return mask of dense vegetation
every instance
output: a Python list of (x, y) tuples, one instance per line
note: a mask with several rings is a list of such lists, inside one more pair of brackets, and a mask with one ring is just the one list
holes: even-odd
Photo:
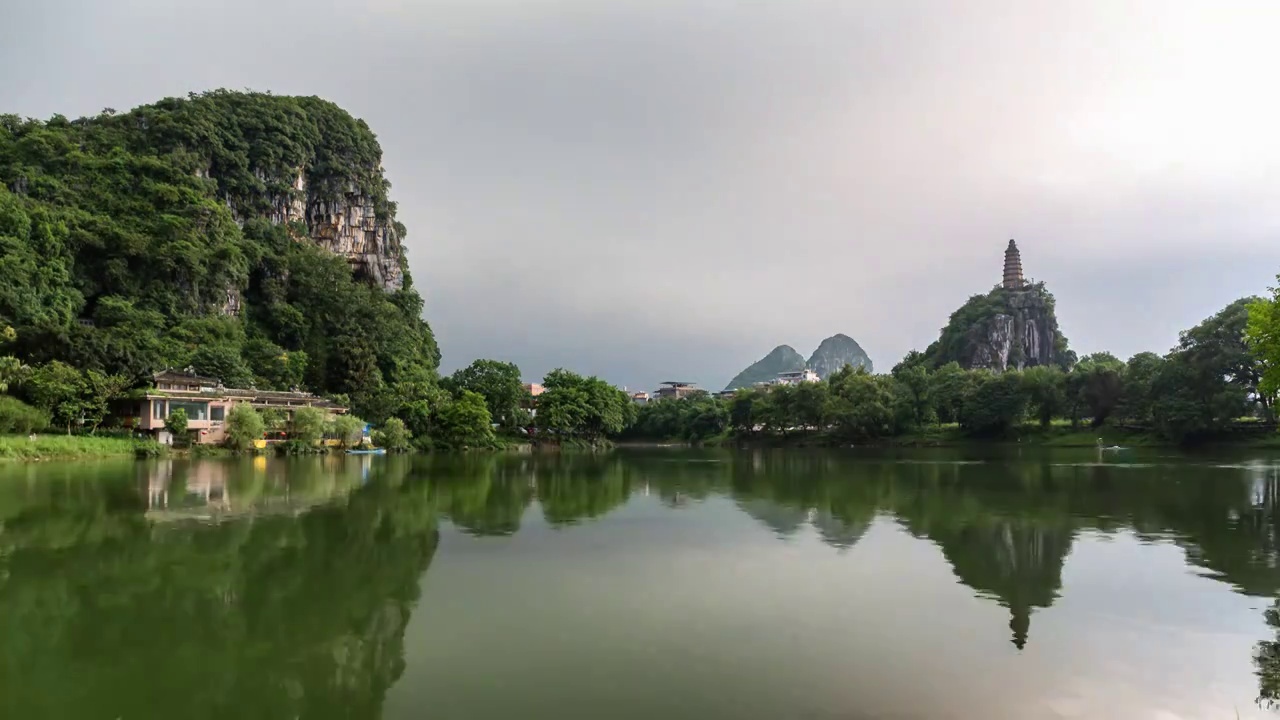
[(1280, 358), (1280, 295), (1270, 300), (1244, 298), (1181, 334), (1178, 346), (1164, 356), (1146, 351), (1124, 362), (1105, 352), (1086, 356), (1068, 370), (1049, 365), (999, 373), (983, 370), (966, 370), (953, 361), (934, 369), (926, 355), (913, 352), (888, 375), (874, 375), (847, 366), (822, 382), (739, 391), (724, 400), (705, 395), (678, 401), (659, 401), (642, 406), (629, 437), (702, 441), (731, 434), (744, 439), (807, 438), (830, 442), (863, 442), (927, 434), (940, 426), (952, 425), (964, 436), (986, 438), (1005, 437), (1028, 422), (1047, 428), (1059, 420), (1073, 427), (1119, 426), (1131, 432), (1147, 432), (1180, 445), (1215, 439), (1240, 428), (1269, 428), (1280, 381), (1273, 358)]
[[(387, 291), (355, 273), (345, 260), (311, 243), (306, 224), (278, 222), (289, 203), (327, 203), (355, 190), (371, 201), (379, 223), (397, 240), (403, 235), (381, 171), (381, 149), (367, 125), (322, 99), (218, 91), (78, 120), (57, 116), (45, 122), (0, 115), (0, 352), (31, 368), (66, 362), (89, 386), (105, 377), (128, 388), (165, 367), (190, 367), (230, 385), (277, 389), (301, 387), (323, 394), (345, 396), (357, 412), (380, 421), (396, 403), (416, 399), (434, 380), (439, 353), (408, 274), (402, 288)], [(64, 421), (29, 382), (21, 382), (17, 393)]]

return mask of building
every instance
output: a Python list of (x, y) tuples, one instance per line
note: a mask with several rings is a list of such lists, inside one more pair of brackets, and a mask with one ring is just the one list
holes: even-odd
[(536, 398), (546, 390), (543, 385), (535, 383), (530, 383), (523, 386), (526, 394), (522, 399), (520, 405), (528, 414), (530, 420), (536, 418)]
[(649, 402), (650, 398), (650, 394), (646, 392), (637, 392), (629, 394), (633, 403), (642, 404)]
[(1028, 285), (1023, 274), (1019, 251), (1014, 240), (1010, 238), (1005, 254), (1002, 283), (1002, 288), (1011, 290), (1022, 289)]
[(347, 409), (319, 396), (299, 391), (261, 391), (254, 389), (233, 389), (223, 387), (217, 379), (186, 372), (167, 370), (153, 375), (153, 387), (143, 391), (138, 398), (123, 401), (117, 412), (122, 416), (125, 426), (148, 434), (163, 444), (171, 444), (173, 439), (165, 426), (166, 419), (179, 409), (186, 412), (191, 443), (220, 444), (225, 440), (225, 419), (235, 404), (246, 403), (259, 410), (271, 409), (281, 411), (290, 421), (297, 408), (314, 407), (328, 415), (346, 414)]
[(662, 382), (660, 388), (653, 393), (653, 399), (657, 400), (668, 399), (680, 399), (704, 392), (693, 383), (673, 381)]
[(821, 379), (816, 372), (808, 368), (800, 370), (779, 373), (772, 384), (779, 385), (796, 385), (809, 382), (819, 382)]

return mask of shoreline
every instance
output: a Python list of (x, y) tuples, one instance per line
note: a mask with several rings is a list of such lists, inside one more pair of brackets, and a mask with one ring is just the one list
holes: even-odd
[[(1094, 430), (1059, 428), (1041, 429), (1037, 425), (1005, 437), (979, 438), (964, 436), (955, 428), (936, 428), (901, 436), (860, 441), (852, 441), (820, 434), (797, 434), (789, 436), (749, 437), (722, 436), (700, 441), (678, 439), (656, 440), (615, 440), (605, 447), (583, 448), (573, 445), (539, 445), (526, 443), (514, 443), (480, 452), (530, 453), (623, 450), (670, 450), (718, 448), (732, 450), (769, 449), (809, 450), (848, 449), (1008, 448), (1021, 447), (1053, 449), (1091, 449), (1097, 447), (1099, 437), (1106, 446), (1118, 445), (1126, 449), (1156, 449), (1189, 451), (1218, 450), (1280, 450), (1280, 434), (1249, 435), (1221, 438), (1189, 447), (1178, 446), (1150, 434), (1128, 432), (1105, 428)], [(161, 457), (198, 459), (238, 457), (237, 453), (219, 446), (167, 447), (153, 441), (116, 437), (51, 435), (37, 435), (35, 441), (26, 436), (0, 436), (0, 463), (121, 459), (130, 458), (142, 460)], [(411, 451), (407, 454), (466, 453), (478, 450), (434, 450), (429, 452)], [(276, 453), (250, 452), (246, 456), (259, 457)], [(331, 453), (314, 453), (321, 457)]]

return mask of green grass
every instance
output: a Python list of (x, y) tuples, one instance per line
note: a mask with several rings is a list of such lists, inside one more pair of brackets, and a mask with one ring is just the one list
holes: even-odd
[(38, 435), (33, 441), (26, 436), (0, 436), (0, 460), (13, 460), (28, 461), (62, 459), (81, 459), (162, 454), (163, 448), (153, 441), (114, 437), (50, 435)]

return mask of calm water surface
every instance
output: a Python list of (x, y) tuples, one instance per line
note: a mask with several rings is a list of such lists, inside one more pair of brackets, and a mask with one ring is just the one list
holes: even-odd
[(1280, 697), (1280, 564), (1280, 457), (1099, 456), (1093, 451), (981, 454), (940, 451), (875, 455), (807, 452), (705, 453), (687, 451), (553, 457), (381, 458), (0, 465), (0, 718), (151, 718), (525, 718), (823, 719), (1276, 718), (1268, 699)]

